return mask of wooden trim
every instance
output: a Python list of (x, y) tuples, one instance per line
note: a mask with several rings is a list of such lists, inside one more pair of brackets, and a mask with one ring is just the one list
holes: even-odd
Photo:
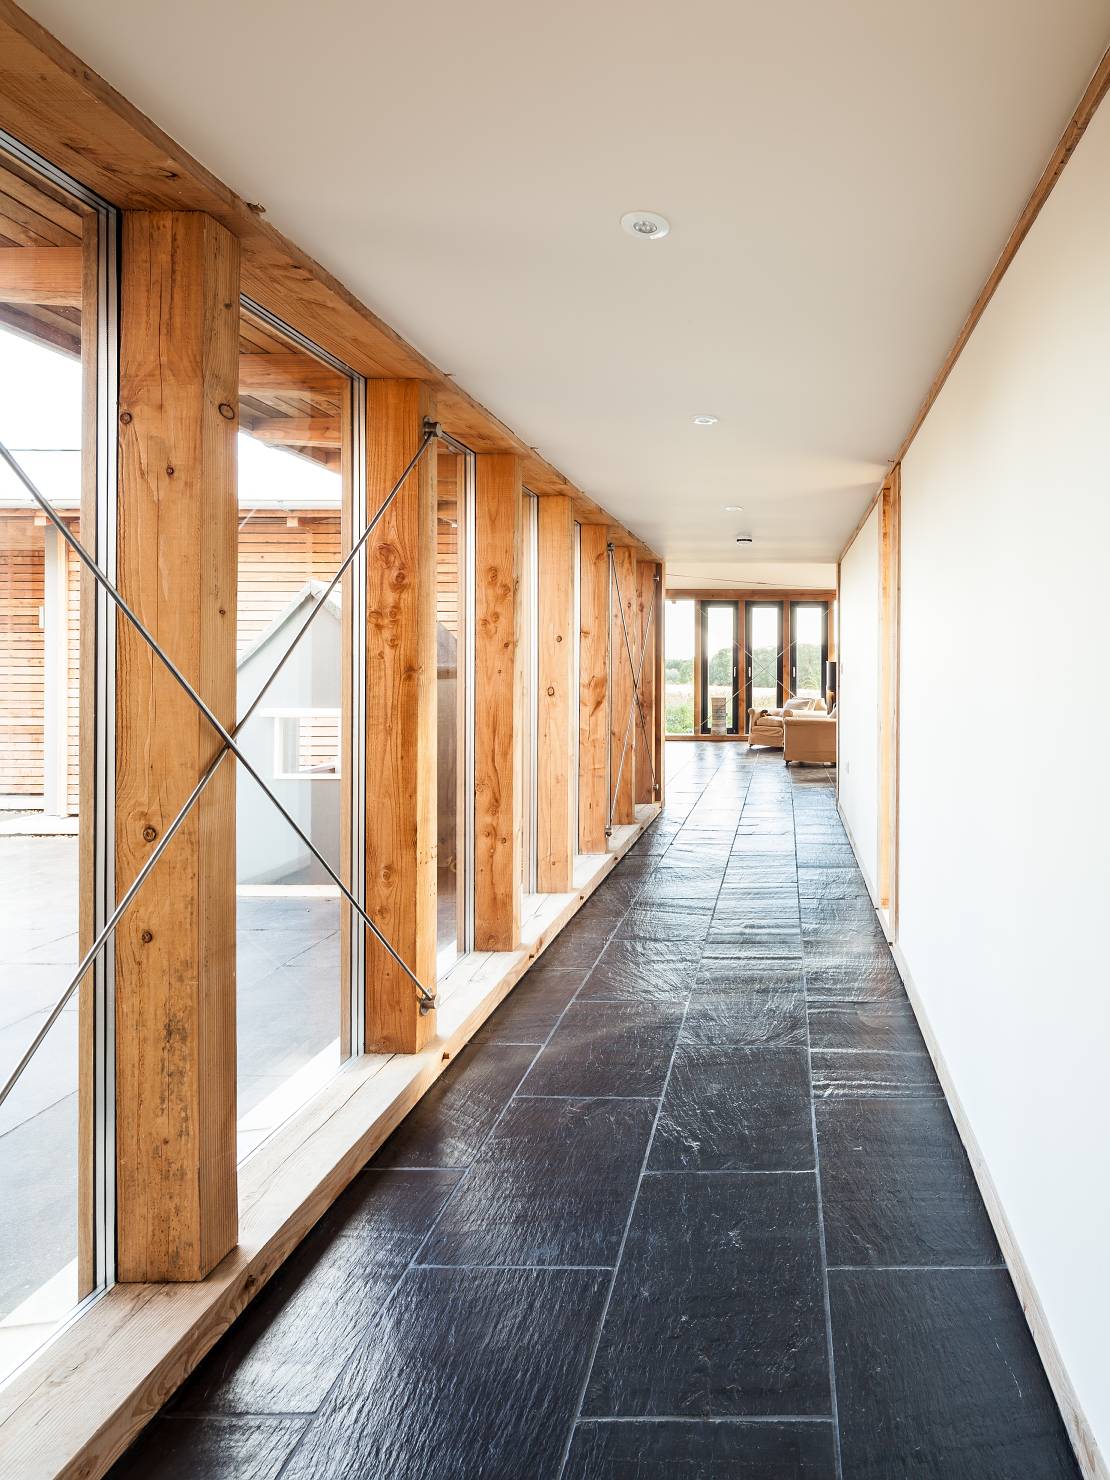
[[(632, 648), (635, 662), (636, 603), (635, 554), (630, 548), (618, 546), (613, 551), (610, 649), (612, 690), (609, 788), (613, 803), (613, 822), (622, 825), (630, 823), (635, 815), (635, 775), (638, 745), (642, 745), (633, 708), (633, 676), (629, 663), (628, 648)], [(628, 630), (627, 647), (621, 615), (622, 606)]]
[(538, 502), (538, 685), (537, 786), (538, 799), (537, 886), (541, 892), (562, 892), (571, 886), (577, 843), (577, 820), (575, 809), (573, 716), (578, 697), (574, 690), (575, 659), (574, 564), (574, 508), (566, 496), (542, 496)]
[[(239, 310), (238, 243), (218, 222), (198, 212), (127, 213), (122, 236), (118, 579), (120, 591), (227, 727), (234, 724), (236, 697), (236, 429)], [(235, 859), (235, 771), (223, 766), (115, 931), (117, 1260), (120, 1281), (198, 1280), (236, 1244)], [(133, 878), (219, 748), (211, 727), (129, 623), (120, 618), (117, 630), (116, 767), (116, 891)]]
[(884, 477), (884, 482), (869, 502), (866, 508), (856, 524), (852, 533), (837, 559), (838, 578), (839, 583), (839, 569), (842, 562), (851, 549), (882, 498), (882, 490), (886, 481)]
[(521, 753), (523, 654), (521, 643), (522, 529), (522, 493), (520, 459), (513, 454), (479, 454), (476, 459), (475, 559), (476, 574), (475, 621), (475, 845), (474, 850), (475, 950), (515, 950), (520, 938), (522, 825)]
[[(436, 499), (434, 449), (425, 454), (366, 544), (366, 910), (427, 990), (434, 990), (436, 971), (436, 797), (437, 793), (435, 557)], [(373, 380), (367, 386), (367, 495), (369, 508), (378, 508), (419, 446), (433, 404), (422, 382)], [(365, 995), (366, 1051), (417, 1053), (435, 1032), (434, 1013), (420, 1014), (417, 988), (367, 930)]]
[(580, 537), (579, 762), (579, 846), (584, 853), (604, 852), (609, 802), (609, 736), (607, 707), (610, 621), (609, 610), (608, 526), (583, 524)]
[(984, 285), (969, 312), (929, 389), (894, 459), (895, 466), (902, 462), (1004, 276), (1080, 141), (1086, 129), (1110, 87), (1110, 49), (1104, 54), (1044, 170), (1025, 205)]
[[(597, 523), (609, 518), (597, 504), (365, 306), (346, 287), (266, 221), (264, 206), (244, 201), (11, 0), (0, 0), (0, 125), (121, 209), (203, 211), (241, 240), (242, 290), (284, 321), (294, 323), (315, 342), (367, 378), (416, 379), (426, 382), (435, 396), (438, 415), (449, 432), (473, 451), (515, 451), (522, 458), (524, 483), (535, 493), (559, 493), (573, 499), (578, 520)], [(658, 558), (641, 540), (621, 527), (619, 536), (645, 558)]]
[(834, 592), (825, 589), (793, 588), (770, 589), (741, 587), (726, 589), (698, 589), (668, 588), (665, 592), (665, 600), (693, 599), (697, 601), (792, 601), (813, 602), (832, 599)]
[(666, 578), (665, 566), (661, 563), (655, 565), (656, 581), (656, 611), (654, 645), (654, 684), (655, 704), (653, 720), (653, 736), (656, 776), (656, 798), (662, 804), (665, 799), (666, 688), (665, 683), (665, 600)]
[(209, 1351), (323, 1213), (643, 833), (660, 808), (640, 808), (636, 824), (616, 830), (606, 853), (580, 859), (573, 891), (550, 896), (526, 930), (526, 941), (518, 951), (487, 956), (476, 970), (471, 957), (458, 964), (459, 987), (446, 978), (436, 1035), (418, 1054), (368, 1057), (350, 1062), (329, 1085), (243, 1164), (240, 1182), (241, 1242), (205, 1280), (191, 1285), (116, 1285), (0, 1392), (0, 1446), (7, 1472), (24, 1480), (98, 1480)]

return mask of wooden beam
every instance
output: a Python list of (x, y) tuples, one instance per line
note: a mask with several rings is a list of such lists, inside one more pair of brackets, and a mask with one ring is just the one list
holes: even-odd
[(656, 766), (656, 798), (661, 805), (665, 798), (665, 781), (666, 699), (665, 676), (665, 606), (666, 572), (663, 563), (656, 563), (657, 581), (656, 632), (654, 641), (655, 693), (654, 739)]
[(283, 417), (279, 418), (260, 418), (244, 428), (251, 436), (270, 445), (299, 447), (308, 446), (339, 449), (342, 445), (342, 432), (339, 418), (316, 418)]
[(611, 663), (610, 680), (612, 687), (610, 765), (610, 793), (613, 799), (613, 822), (625, 826), (635, 820), (635, 773), (637, 747), (643, 743), (633, 706), (634, 681), (631, 664), (638, 656), (635, 646), (637, 624), (635, 615), (636, 601), (635, 556), (631, 549), (619, 545), (614, 548), (612, 564), (613, 591), (611, 605)]
[[(39, 24), (9, 0), (0, 0), (0, 125), (120, 208), (136, 210), (176, 209), (207, 212), (241, 239), (243, 291), (263, 306), (305, 331), (315, 342), (361, 374), (374, 378), (415, 378), (427, 382), (437, 398), (437, 411), (448, 430), (474, 451), (513, 451), (522, 457), (524, 482), (536, 493), (562, 492), (575, 499), (580, 520), (608, 517), (552, 465), (367, 308), (346, 287), (268, 223), (262, 206), (244, 201)], [(621, 529), (618, 534), (647, 558), (654, 554), (631, 532)]]
[(80, 307), (82, 300), (83, 248), (79, 246), (0, 247), (0, 304), (32, 304), (61, 307)]
[(475, 559), (475, 852), (474, 856), (475, 950), (506, 951), (517, 948), (520, 938), (522, 826), (521, 752), (523, 652), (521, 646), (522, 491), (520, 459), (512, 454), (479, 454), (476, 460)]
[(338, 372), (307, 354), (291, 352), (241, 354), (240, 359), (240, 391), (242, 395), (268, 398), (274, 395), (336, 398), (342, 395), (344, 381)]
[[(236, 427), (239, 294), (238, 243), (221, 225), (202, 213), (127, 213), (122, 230), (118, 575), (121, 592), (226, 726), (234, 724), (236, 693)], [(118, 1276), (121, 1281), (200, 1280), (233, 1248), (237, 1238), (235, 988), (235, 767), (225, 764), (116, 929), (115, 996)], [(212, 728), (122, 617), (117, 628), (116, 775), (116, 891), (132, 879), (219, 748)]]
[(635, 568), (636, 598), (636, 619), (634, 629), (635, 658), (638, 664), (643, 650), (640, 690), (640, 704), (643, 720), (636, 715), (637, 744), (635, 774), (635, 800), (638, 805), (656, 800), (653, 772), (658, 776), (656, 708), (660, 691), (657, 685), (656, 651), (659, 645), (659, 623), (661, 619), (662, 591), (658, 565), (654, 562), (639, 561)]
[[(436, 505), (433, 450), (426, 452), (366, 545), (367, 593), (366, 910), (426, 989), (434, 990), (436, 970), (436, 624), (435, 589)], [(417, 449), (432, 405), (426, 388), (421, 382), (374, 380), (367, 387), (367, 484), (370, 509), (381, 503)], [(415, 1053), (435, 1034), (435, 1012), (420, 1015), (417, 987), (367, 931), (365, 1000), (366, 1051)]]
[(537, 887), (542, 892), (566, 892), (572, 888), (578, 828), (575, 804), (575, 763), (574, 726), (579, 696), (574, 692), (576, 644), (574, 597), (574, 554), (575, 522), (572, 501), (562, 495), (540, 497), (538, 512), (538, 560), (539, 612), (537, 642), (538, 653), (537, 794), (538, 798)]
[(608, 525), (581, 525), (579, 681), (579, 828), (580, 848), (583, 853), (605, 852), (609, 802), (609, 719), (608, 712), (610, 620), (609, 589)]

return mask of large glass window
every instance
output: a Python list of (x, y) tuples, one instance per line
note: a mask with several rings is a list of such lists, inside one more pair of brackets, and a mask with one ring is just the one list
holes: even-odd
[(694, 734), (695, 603), (693, 599), (671, 598), (665, 604), (664, 660), (665, 676), (666, 728), (668, 734)]
[(791, 697), (825, 699), (825, 672), (828, 653), (828, 607), (826, 602), (814, 603), (793, 602), (791, 606), (790, 687)]
[(747, 618), (747, 706), (749, 710), (772, 709), (780, 706), (783, 699), (782, 602), (748, 602), (746, 608)]
[(471, 750), (470, 700), (472, 597), (471, 566), (473, 547), (473, 455), (458, 444), (443, 438), (436, 448), (437, 530), (436, 554), (437, 672), (437, 966), (441, 975), (470, 947), (471, 927), (469, 844), (471, 833), (472, 789), (468, 773)]
[(702, 627), (701, 660), (701, 732), (721, 734), (737, 734), (739, 702), (739, 664), (737, 640), (737, 603), (704, 601), (700, 603)]
[[(350, 885), (344, 818), (350, 816), (351, 672), (347, 659), (351, 579), (328, 590), (350, 542), (352, 379), (283, 329), (245, 306), (241, 323), (238, 578), (238, 715), (256, 706), (239, 738), (243, 751), (319, 852)], [(347, 1043), (351, 1000), (347, 909), (333, 880), (251, 777), (240, 767), (237, 782), (237, 1011), (239, 1154), (245, 1156), (335, 1073)]]
[[(104, 862), (96, 865), (93, 756), (104, 754), (103, 724), (111, 698), (98, 690), (96, 623), (111, 629), (105, 606), (63, 535), (10, 470), (0, 464), (0, 1084), (5, 1083), (69, 984), (81, 954), (103, 918), (107, 884)], [(114, 426), (113, 213), (14, 146), (0, 149), (0, 438), (73, 534), (93, 554), (110, 547), (109, 416)], [(0, 1380), (35, 1350), (81, 1300), (112, 1279), (110, 1148), (105, 1113), (107, 970), (102, 960), (57, 1018), (0, 1109)]]

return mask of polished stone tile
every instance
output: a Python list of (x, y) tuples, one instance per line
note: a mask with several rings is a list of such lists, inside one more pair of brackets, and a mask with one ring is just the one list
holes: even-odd
[(903, 1000), (904, 988), (893, 959), (889, 954), (868, 959), (841, 960), (829, 962), (814, 962), (808, 948), (805, 959), (805, 973), (807, 994), (811, 1002), (848, 1002), (895, 998)]
[(660, 1171), (789, 1171), (813, 1169), (814, 1161), (811, 1102), (806, 1051), (796, 1048), (745, 1048), (681, 1044), (677, 1048), (649, 1159), (649, 1168)]
[(703, 955), (741, 959), (802, 960), (802, 939), (797, 928), (783, 928), (775, 923), (752, 922), (748, 924), (728, 925), (713, 925), (705, 939)]
[(853, 1480), (1075, 1480), (1079, 1473), (1008, 1273), (1004, 1270), (830, 1272), (831, 1307), (844, 1473)]
[(674, 870), (664, 874), (658, 871), (644, 883), (635, 900), (636, 908), (669, 911), (681, 911), (689, 908), (700, 913), (711, 912), (716, 903), (720, 888), (721, 878), (687, 880), (682, 871)]
[(614, 1265), (636, 1188), (657, 1108), (654, 1100), (609, 1100), (517, 1099), (509, 1106), (421, 1254), (421, 1263), (471, 1265)]
[(588, 925), (576, 929), (573, 921), (548, 945), (543, 954), (542, 960), (548, 968), (561, 967), (593, 967), (618, 923), (619, 919), (596, 919)]
[(662, 1419), (650, 1422), (620, 1421), (583, 1421), (577, 1427), (563, 1480), (837, 1480), (832, 1422), (679, 1421)]
[(372, 1324), (462, 1175), (461, 1171), (367, 1172), (362, 1172), (254, 1300), (179, 1391), (173, 1403), (176, 1408), (219, 1413), (307, 1413), (317, 1409), (348, 1356)]
[(308, 1418), (290, 1417), (174, 1415), (157, 1416), (109, 1473), (110, 1480), (276, 1480), (308, 1423)]
[(489, 1042), (541, 1045), (552, 1031), (560, 1015), (579, 990), (588, 974), (585, 968), (532, 968), (515, 986), (504, 1001), (474, 1037), (474, 1043)]
[(652, 908), (635, 903), (630, 908), (617, 927), (614, 938), (634, 941), (689, 942), (692, 949), (696, 949), (705, 938), (711, 919), (711, 908), (697, 909), (686, 906), (674, 909)]
[(814, 1177), (806, 1174), (651, 1174), (644, 1177), (586, 1395), (584, 1416), (688, 1416), (829, 1415), (830, 1395)]
[(823, 1101), (816, 1106), (828, 1260), (833, 1265), (982, 1265), (1002, 1262), (998, 1246), (952, 1117), (943, 1101), (924, 1099), (867, 1099)]
[(679, 1041), (689, 1044), (718, 1045), (807, 1046), (806, 1001), (801, 987), (740, 987), (724, 991), (698, 987), (692, 995)]
[(810, 1040), (814, 1049), (888, 1050), (925, 1053), (926, 1047), (909, 1001), (892, 998), (851, 1002), (811, 1002), (809, 1009)]
[(688, 942), (637, 941), (617, 939), (610, 942), (587, 978), (580, 995), (580, 1000), (686, 1000), (697, 972), (697, 955)]
[(695, 986), (708, 992), (746, 991), (753, 988), (804, 991), (805, 981), (803, 964), (799, 961), (783, 961), (761, 958), (731, 958), (727, 956), (703, 956), (697, 970)]
[(524, 1076), (536, 1052), (534, 1047), (500, 1043), (470, 1044), (447, 1069), (380, 1149), (371, 1164), (376, 1167), (465, 1167), (472, 1162), (495, 1121)]
[(838, 1098), (944, 1098), (929, 1056), (917, 1053), (820, 1050), (812, 1053), (812, 1075), (815, 1100)]
[(556, 1480), (589, 1352), (589, 1334), (595, 1329), (609, 1281), (608, 1273), (562, 1270), (414, 1269), (406, 1275), (377, 1329), (351, 1359), (282, 1476), (282, 1480), (448, 1480), (480, 1476)]
[(545, 1049), (541, 1052), (520, 1089), (530, 1095), (660, 1095), (683, 1015), (683, 1003), (663, 1001), (637, 1002), (579, 1001), (572, 1003)]

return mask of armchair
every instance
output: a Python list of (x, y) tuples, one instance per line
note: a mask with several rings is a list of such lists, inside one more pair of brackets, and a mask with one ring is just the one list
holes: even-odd
[(813, 712), (823, 713), (825, 709), (824, 700), (811, 698), (796, 698), (787, 701), (781, 708), (753, 710), (749, 711), (748, 740), (749, 746), (760, 745), (780, 749), (784, 747), (784, 716)]
[(837, 722), (835, 714), (811, 712), (784, 716), (784, 763), (788, 765), (793, 761), (821, 764), (836, 764), (836, 738)]

